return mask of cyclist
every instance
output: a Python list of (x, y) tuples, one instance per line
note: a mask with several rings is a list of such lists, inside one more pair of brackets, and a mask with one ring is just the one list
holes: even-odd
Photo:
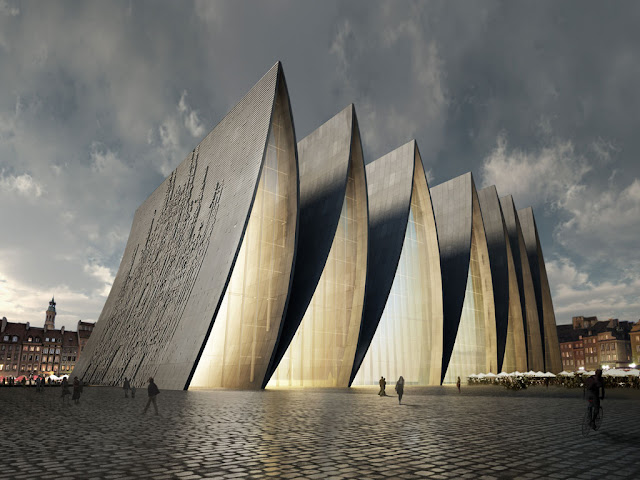
[[(595, 429), (595, 420), (599, 412), (600, 406), (600, 400), (604, 398), (604, 383), (602, 377), (602, 369), (597, 369), (594, 375), (588, 378), (585, 382), (585, 389), (588, 394), (589, 408), (591, 412), (591, 417), (590, 424), (591, 428)], [(601, 395), (599, 394), (601, 389)]]

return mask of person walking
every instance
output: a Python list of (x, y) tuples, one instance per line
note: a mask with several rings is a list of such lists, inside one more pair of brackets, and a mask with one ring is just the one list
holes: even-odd
[(456, 385), (459, 393), (461, 393), (461, 380), (459, 376), (458, 375)]
[(69, 389), (68, 382), (67, 378), (65, 376), (62, 381), (62, 390), (61, 395), (63, 404), (69, 404), (68, 398), (67, 398), (71, 393)]
[(401, 375), (396, 383), (395, 388), (395, 389), (398, 395), (399, 403), (400, 405), (403, 396), (405, 379)]
[(157, 416), (158, 412), (156, 401), (157, 396), (160, 392), (152, 377), (148, 379), (149, 384), (148, 387), (148, 401), (143, 411), (143, 414), (146, 414), (147, 408), (148, 410), (150, 404), (153, 404), (154, 409)]
[(125, 398), (128, 398), (129, 396), (130, 384), (129, 380), (125, 376), (123, 387), (125, 395)]
[(386, 381), (384, 377), (382, 375), (379, 382), (380, 389), (378, 395), (381, 396), (386, 396), (385, 387), (386, 389)]
[(135, 398), (136, 390), (135, 386), (133, 385), (131, 385), (131, 398), (133, 399)]
[(81, 387), (80, 382), (77, 376), (74, 377), (73, 386), (73, 392), (72, 399), (76, 405), (79, 405), (79, 401), (81, 394)]

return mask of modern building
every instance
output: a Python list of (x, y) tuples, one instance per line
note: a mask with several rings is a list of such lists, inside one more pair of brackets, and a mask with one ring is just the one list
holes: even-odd
[(55, 329), (56, 303), (53, 297), (45, 313), (45, 322), (44, 327), (32, 327), (29, 322), (25, 323), (12, 323), (3, 316), (0, 327), (0, 377), (11, 377), (43, 375), (54, 375), (70, 374), (82, 352), (79, 348), (80, 342), (86, 342), (90, 336), (94, 323), (78, 321), (78, 332), (64, 330), (64, 326), (59, 329)]
[(478, 198), (482, 215), (487, 243), (493, 290), (498, 358), (498, 370), (509, 372), (527, 370), (527, 356), (523, 316), (514, 259), (502, 210), (496, 187), (490, 186), (478, 191)]
[(559, 352), (555, 317), (550, 289), (536, 223), (532, 208), (528, 207), (517, 212), (519, 218), (533, 282), (541, 336), (545, 371), (558, 372), (561, 368), (562, 364)]
[(442, 280), (443, 310), (443, 349), (441, 379), (442, 383), (455, 383), (458, 377), (464, 379), (471, 374), (481, 372), (499, 373), (498, 366), (497, 333), (492, 277), (486, 236), (476, 188), (471, 172), (430, 189), (440, 249), (440, 261)]
[(500, 198), (501, 207), (509, 240), (509, 243), (513, 257), (520, 301), (521, 315), (524, 321), (525, 341), (527, 356), (527, 370), (540, 371), (544, 370), (544, 359), (542, 347), (542, 339), (535, 293), (532, 276), (521, 226), (512, 196), (508, 195)]
[(443, 324), (441, 272), (435, 221), (430, 194), (419, 150), (414, 140), (367, 165), (370, 249), (364, 319), (360, 332), (352, 376), (353, 385), (376, 385), (382, 375), (394, 381), (402, 375), (407, 384), (424, 385), (439, 384), (441, 373)]
[(272, 366), (270, 386), (348, 387), (355, 351), (362, 320), (367, 266), (368, 226), (367, 193), (364, 162), (357, 119), (354, 106), (350, 105), (298, 143), (300, 178), (300, 216), (298, 234), (297, 255), (289, 304)]
[[(297, 144), (284, 74), (278, 61), (137, 210), (117, 276), (89, 342), (81, 336), (77, 348), (84, 352), (73, 373), (91, 383), (115, 385), (127, 377), (140, 387), (151, 376), (165, 389), (207, 388), (328, 387), (376, 384), (381, 375), (393, 380), (402, 375), (408, 384), (425, 385), (453, 382), (472, 373), (533, 369), (561, 370), (552, 301), (532, 210), (516, 212), (511, 196), (500, 198), (494, 186), (478, 193), (470, 173), (429, 189), (417, 144), (413, 140), (365, 167), (355, 106), (350, 105)], [(63, 345), (55, 355), (69, 356)]]
[(296, 246), (298, 211), (298, 168), (295, 135), (284, 74), (279, 61), (265, 75), (146, 200), (137, 210), (124, 254), (110, 294), (74, 374), (92, 383), (119, 384), (124, 377), (132, 378), (134, 385), (142, 386), (150, 376), (167, 389), (194, 387), (262, 388), (277, 343), (288, 301)]

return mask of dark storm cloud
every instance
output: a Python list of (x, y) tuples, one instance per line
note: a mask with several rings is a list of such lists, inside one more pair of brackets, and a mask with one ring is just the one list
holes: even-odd
[[(635, 182), (640, 176), (634, 118), (640, 104), (637, 88), (639, 7), (636, 3), (556, 2), (199, 2), (0, 2), (0, 223), (4, 229), (0, 248), (0, 313), (17, 320), (40, 321), (49, 293), (56, 293), (70, 326), (79, 318), (96, 319), (122, 254), (135, 209), (276, 60), (282, 60), (290, 92), (297, 136), (301, 139), (352, 101), (356, 105), (367, 162), (416, 137), (433, 186), (472, 169), (478, 184), (496, 183), (500, 194), (512, 193), (518, 207), (534, 204), (561, 320), (573, 313), (639, 316), (631, 297), (637, 294), (639, 256), (633, 239), (640, 226), (640, 200)], [(587, 304), (590, 311), (577, 311), (581, 300), (602, 297), (600, 304)]]

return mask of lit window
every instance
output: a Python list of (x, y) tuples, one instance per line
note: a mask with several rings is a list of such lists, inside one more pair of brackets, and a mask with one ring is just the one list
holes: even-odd
[(9, 340), (9, 336), (7, 335), (5, 335), (3, 339), (3, 341), (8, 342)]

